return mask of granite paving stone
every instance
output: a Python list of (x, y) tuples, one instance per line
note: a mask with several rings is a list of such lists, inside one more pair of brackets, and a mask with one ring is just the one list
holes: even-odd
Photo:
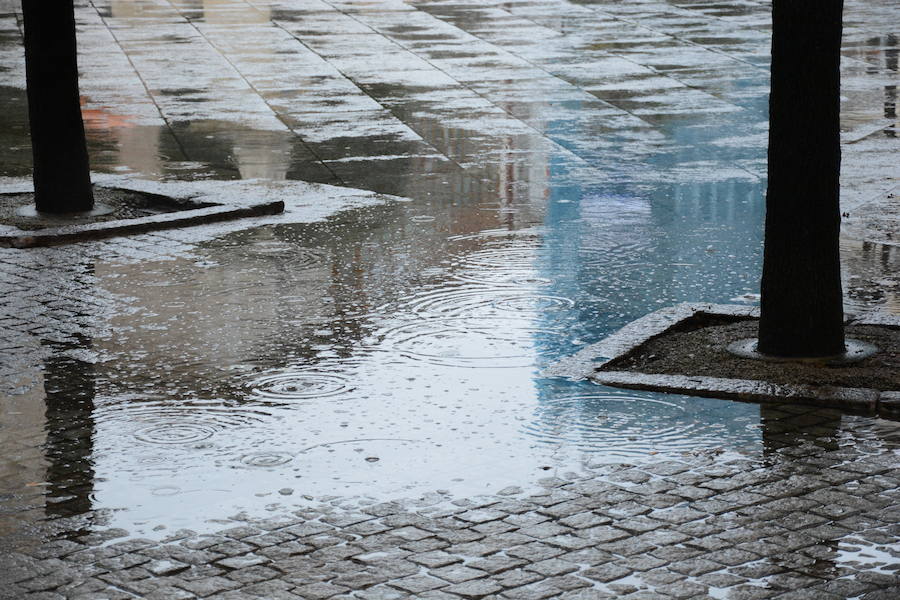
[(355, 591), (352, 595), (353, 598), (358, 598), (362, 600), (396, 600), (409, 597), (406, 592), (385, 586), (376, 586), (365, 590)]
[(565, 527), (549, 521), (546, 521), (535, 525), (521, 527), (518, 529), (518, 533), (537, 539), (543, 539), (558, 535), (570, 531)]
[(520, 558), (532, 562), (536, 562), (553, 558), (564, 554), (563, 550), (554, 546), (539, 542), (532, 542), (524, 545), (514, 547), (506, 550), (506, 555), (516, 558)]
[(656, 591), (670, 597), (682, 599), (685, 598), (696, 598), (706, 595), (708, 589), (705, 585), (697, 583), (681, 581), (676, 583), (667, 584), (658, 586), (655, 590)]
[(225, 574), (226, 578), (245, 584), (255, 583), (272, 579), (280, 576), (281, 572), (262, 566), (255, 566), (253, 567), (241, 568), (229, 573)]
[(532, 571), (528, 571), (518, 568), (504, 571), (492, 578), (492, 579), (505, 588), (517, 588), (539, 581), (543, 580), (543, 576)]
[(550, 584), (543, 582), (521, 587), (511, 589), (504, 592), (500, 595), (503, 598), (529, 600), (543, 600), (547, 598), (557, 597), (561, 595), (564, 591)]
[(596, 548), (587, 548), (585, 549), (566, 553), (565, 555), (568, 560), (584, 565), (591, 566), (602, 563), (607, 562), (612, 560), (612, 555)]
[(429, 569), (429, 574), (440, 578), (452, 583), (460, 583), (474, 579), (480, 578), (485, 576), (485, 572), (481, 570), (458, 564), (436, 568)]
[(593, 589), (580, 589), (582, 590), (569, 591), (564, 593), (559, 596), (560, 600), (608, 600), (615, 597), (611, 593)]
[(628, 533), (610, 526), (602, 525), (585, 529), (579, 532), (578, 535), (596, 544), (607, 542), (614, 542), (629, 537)]
[(461, 562), (462, 558), (449, 553), (441, 551), (432, 551), (411, 555), (409, 558), (411, 561), (422, 565), (431, 569), (434, 569)]
[(269, 597), (275, 597), (292, 595), (288, 592), (296, 586), (280, 580), (269, 580), (245, 586), (240, 589), (246, 593), (254, 596)]
[(553, 537), (545, 538), (543, 541), (548, 544), (561, 548), (567, 551), (583, 549), (591, 546), (595, 543), (593, 541), (576, 535), (558, 535)]
[(580, 572), (581, 575), (590, 579), (604, 583), (610, 582), (630, 575), (632, 573), (626, 568), (613, 563), (603, 565), (599, 565)]
[(502, 589), (500, 585), (491, 581), (485, 580), (473, 580), (455, 584), (445, 589), (448, 594), (454, 594), (466, 598), (483, 598), (489, 596), (498, 592)]
[(476, 541), (452, 545), (446, 548), (447, 551), (466, 556), (476, 557), (489, 555), (498, 552), (503, 546), (489, 541)]
[(400, 547), (404, 550), (414, 553), (425, 553), (442, 549), (450, 545), (450, 543), (444, 540), (433, 537), (415, 541), (403, 543)]
[(235, 589), (241, 587), (240, 583), (218, 576), (214, 576), (193, 580), (182, 580), (177, 582), (176, 585), (200, 597), (207, 597), (218, 593)]
[(561, 559), (549, 559), (530, 564), (524, 569), (536, 572), (546, 577), (550, 577), (567, 574), (579, 570), (578, 565)]
[(445, 581), (431, 576), (418, 574), (391, 581), (390, 585), (414, 594), (418, 594), (450, 585)]

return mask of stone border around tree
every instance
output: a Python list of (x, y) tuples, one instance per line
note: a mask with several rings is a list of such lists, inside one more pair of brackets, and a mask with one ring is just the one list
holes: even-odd
[[(583, 350), (561, 370), (559, 366), (549, 371), (548, 375), (573, 374), (564, 368), (574, 366), (582, 371), (581, 375), (598, 384), (629, 389), (674, 393), (758, 403), (782, 403), (786, 401), (818, 406), (839, 408), (859, 412), (896, 416), (900, 415), (900, 390), (884, 391), (867, 388), (786, 384), (780, 384), (761, 380), (718, 378), (702, 376), (655, 374), (616, 370), (600, 371), (602, 367), (638, 351), (645, 343), (697, 318), (723, 317), (738, 320), (759, 318), (758, 307), (734, 305), (685, 303), (659, 310), (634, 321), (602, 341)], [(900, 328), (900, 318), (892, 315), (877, 314), (851, 319), (851, 324)]]
[[(218, 202), (211, 194), (201, 197), (172, 197), (172, 199), (192, 208), (143, 217), (94, 223), (76, 224), (30, 231), (7, 225), (0, 225), (0, 247), (26, 248), (52, 246), (127, 235), (227, 221), (243, 218), (278, 214), (284, 211), (284, 201), (241, 201)], [(146, 194), (145, 186), (113, 185), (95, 182), (94, 186)], [(31, 188), (22, 187), (22, 189), (3, 189), (2, 193), (13, 193), (30, 192)]]

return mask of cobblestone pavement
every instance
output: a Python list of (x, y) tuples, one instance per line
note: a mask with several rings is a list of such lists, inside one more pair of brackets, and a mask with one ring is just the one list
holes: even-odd
[[(850, 445), (833, 436), (841, 414), (795, 408), (767, 408), (767, 450), (761, 460), (721, 460), (705, 456), (686, 460), (587, 467), (582, 474), (545, 478), (535, 494), (513, 487), (494, 496), (449, 502), (436, 498), (356, 505), (337, 499), (265, 518), (239, 518), (224, 530), (203, 536), (184, 529), (156, 542), (127, 536), (125, 531), (113, 529), (73, 536), (7, 554), (2, 559), (2, 597), (65, 598), (359, 598), (508, 598), (512, 599), (673, 598), (893, 599), (900, 593), (900, 468), (896, 457), (900, 433), (895, 426), (861, 419), (845, 424), (840, 436), (856, 438)], [(77, 530), (77, 523), (55, 523), (55, 528)]]
[[(769, 4), (753, 0), (605, 1), (401, 1), (76, 0), (85, 116), (96, 181), (286, 200), (286, 215), (51, 248), (0, 249), (0, 598), (357, 598), (575, 598), (890, 599), (900, 597), (900, 428), (895, 422), (825, 410), (626, 396), (637, 417), (608, 409), (613, 392), (591, 393), (571, 382), (537, 382), (532, 370), (665, 303), (730, 300), (757, 290), (759, 202), (764, 178)], [(842, 245), (848, 310), (900, 312), (895, 196), (897, 192), (897, 1), (845, 2), (842, 201), (849, 233)], [(401, 335), (423, 321), (445, 323), (513, 308), (536, 320), (534, 308), (578, 310), (578, 318), (529, 327), (489, 377), (458, 374), (485, 357), (458, 357)], [(19, 187), (30, 170), (18, 1), (0, 0), (0, 187)], [(549, 253), (555, 272), (536, 268), (534, 236), (575, 213), (595, 224), (581, 235), (548, 235), (541, 248), (575, 248), (586, 265), (569, 269)], [(354, 434), (353, 462), (331, 462), (324, 450), (303, 480), (286, 468), (307, 451)], [(257, 391), (284, 364), (310, 378)], [(633, 400), (647, 400), (687, 415), (658, 423)], [(429, 440), (393, 449), (382, 439), (393, 428)], [(435, 486), (456, 464), (464, 476), (497, 485), (462, 489), (461, 474)], [(601, 188), (615, 211), (569, 198), (591, 196)], [(383, 483), (434, 469), (410, 487)], [(183, 530), (179, 517), (196, 512), (208, 520)], [(453, 329), (432, 329), (428, 339), (455, 339)], [(522, 325), (505, 315), (491, 331)], [(354, 454), (370, 440), (381, 454)], [(307, 387), (329, 401), (311, 406)], [(637, 238), (664, 240), (648, 250)], [(202, 465), (222, 478), (204, 480)], [(610, 282), (597, 290), (579, 281)]]

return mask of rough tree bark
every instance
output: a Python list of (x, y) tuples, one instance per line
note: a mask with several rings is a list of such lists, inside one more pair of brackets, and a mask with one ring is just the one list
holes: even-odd
[(39, 212), (58, 213), (89, 211), (94, 205), (84, 127), (80, 107), (73, 0), (22, 0), (25, 34), (26, 78), (33, 161), (33, 176), (36, 208)]
[(840, 148), (839, 128), (840, 76), (839, 71), (843, 0), (774, 0), (771, 76), (770, 117), (764, 260), (761, 287), (761, 316), (758, 335), (758, 349), (761, 353), (785, 357), (815, 357), (839, 354), (844, 350), (843, 312), (838, 239), (840, 224), (839, 191)]

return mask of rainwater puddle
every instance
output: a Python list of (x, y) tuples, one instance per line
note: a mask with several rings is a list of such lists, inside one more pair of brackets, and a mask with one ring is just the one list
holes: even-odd
[[(50, 432), (43, 434), (54, 474), (72, 464), (91, 465), (75, 481), (59, 480), (53, 492), (85, 497), (80, 507), (108, 508), (108, 523), (151, 537), (159, 525), (202, 530), (241, 511), (257, 512), (292, 507), (326, 495), (375, 500), (419, 496), (445, 489), (448, 498), (490, 493), (512, 486), (528, 486), (553, 473), (576, 471), (585, 463), (649, 461), (759, 453), (764, 445), (758, 406), (730, 402), (605, 389), (586, 383), (539, 377), (539, 370), (665, 302), (728, 299), (749, 291), (736, 279), (713, 290), (705, 283), (712, 266), (699, 262), (711, 240), (743, 234), (744, 221), (708, 222), (700, 229), (683, 230), (684, 247), (662, 239), (638, 240), (635, 235), (663, 234), (675, 208), (647, 201), (646, 209), (628, 211), (624, 224), (595, 205), (608, 195), (566, 188), (564, 209), (548, 200), (521, 212), (530, 219), (503, 227), (474, 204), (449, 210), (431, 206), (436, 221), (453, 224), (454, 234), (408, 225), (407, 216), (423, 210), (414, 204), (392, 204), (344, 214), (322, 223), (274, 225), (217, 236), (197, 244), (188, 256), (165, 261), (97, 262), (92, 269), (98, 285), (114, 296), (127, 298), (128, 313), (112, 314), (105, 323), (113, 333), (86, 342), (105, 361), (84, 365), (77, 385), (93, 406), (78, 422), (90, 441), (76, 450)], [(53, 406), (70, 392), (65, 383), (68, 364), (46, 363), (44, 376), (60, 386), (44, 400)], [(731, 268), (746, 275), (756, 269), (757, 245), (751, 245)], [(699, 270), (707, 272), (695, 286), (684, 281)], [(590, 204), (582, 217), (577, 209), (581, 200)], [(729, 194), (706, 202), (730, 202)]]

